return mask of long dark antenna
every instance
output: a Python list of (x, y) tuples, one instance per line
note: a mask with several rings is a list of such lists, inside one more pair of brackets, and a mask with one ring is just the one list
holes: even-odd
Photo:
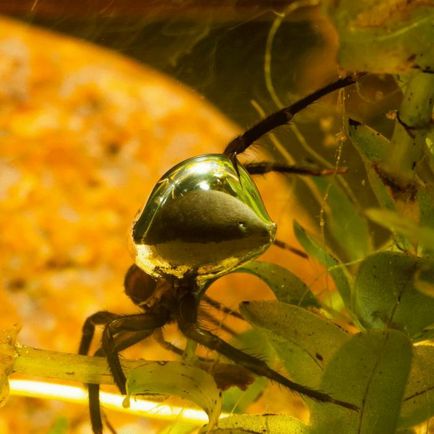
[(308, 106), (322, 97), (330, 93), (353, 84), (366, 73), (354, 73), (329, 84), (308, 95), (291, 105), (273, 113), (231, 141), (226, 147), (224, 153), (232, 159), (243, 152), (258, 139), (277, 127), (284, 125), (290, 122), (296, 114)]

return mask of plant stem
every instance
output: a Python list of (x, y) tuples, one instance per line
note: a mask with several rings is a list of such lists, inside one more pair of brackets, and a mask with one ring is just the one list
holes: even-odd
[[(114, 384), (108, 365), (105, 358), (99, 358), (67, 353), (62, 353), (38, 349), (31, 347), (16, 345), (16, 358), (13, 365), (13, 373), (21, 374), (34, 377), (41, 377), (59, 380), (67, 380), (82, 383)], [(123, 360), (122, 365), (126, 372), (148, 362), (140, 360), (135, 361)]]
[[(13, 341), (7, 345), (0, 345), (0, 362), (8, 358), (8, 363), (2, 366), (6, 368), (3, 374), (2, 401), (4, 402), (9, 392), (8, 381), (10, 385), (10, 395), (33, 397), (44, 399), (56, 399), (85, 405), (88, 399), (86, 390), (82, 387), (44, 382), (48, 379), (52, 380), (83, 383), (115, 384), (105, 358), (94, 357), (43, 350), (17, 344), (13, 347)], [(160, 402), (155, 402), (143, 399), (130, 399), (130, 406), (125, 406), (125, 397), (118, 394), (101, 391), (100, 396), (100, 401), (103, 406), (114, 410), (138, 415), (149, 418), (164, 420), (181, 420), (185, 423), (190, 423), (196, 426), (206, 423), (208, 419), (207, 415), (202, 410), (174, 406)], [(158, 364), (159, 362), (136, 360), (122, 360), (122, 366), (127, 374), (131, 369), (148, 364)], [(21, 378), (21, 376), (30, 377), (42, 377), (44, 381), (34, 381)], [(7, 374), (19, 374), (20, 379), (8, 378)], [(14, 348), (15, 354), (11, 364), (11, 348)]]

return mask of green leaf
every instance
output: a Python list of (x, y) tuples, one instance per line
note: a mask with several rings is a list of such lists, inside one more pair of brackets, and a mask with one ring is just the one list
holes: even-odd
[(426, 266), (418, 270), (415, 274), (414, 281), (414, 285), (417, 290), (421, 293), (432, 298), (434, 297), (434, 263), (432, 258), (430, 258), (425, 261)]
[(352, 202), (335, 181), (329, 179), (318, 177), (312, 178), (322, 194), (327, 196), (327, 206), (326, 208), (327, 222), (333, 237), (337, 242), (346, 254), (346, 258), (350, 261), (359, 260), (366, 256), (371, 250), (370, 234), (366, 219), (359, 211), (357, 205)]
[(325, 266), (335, 282), (337, 289), (347, 307), (351, 307), (352, 302), (351, 299), (351, 295), (350, 276), (345, 266), (330, 254), (316, 241), (294, 220), (294, 232), (298, 241), (309, 255)]
[(371, 163), (379, 164), (387, 158), (390, 147), (390, 141), (385, 137), (375, 130), (366, 125), (350, 118), (348, 120), (348, 129), (349, 137), (355, 147), (362, 157)]
[(320, 304), (308, 287), (295, 275), (284, 267), (271, 263), (256, 261), (252, 261), (234, 270), (236, 273), (240, 272), (255, 275), (266, 283), (274, 293), (276, 297), (279, 301), (306, 307), (311, 306), (320, 307)]
[(250, 405), (257, 400), (267, 386), (269, 381), (264, 377), (256, 377), (255, 381), (245, 390), (241, 390), (235, 387), (232, 387), (227, 390), (223, 392), (223, 411), (233, 413), (241, 413), (245, 412)]
[(426, 226), (434, 229), (434, 184), (429, 184), (420, 189), (419, 188), (417, 197), (420, 207), (420, 221), (419, 221), (422, 226)]
[(262, 331), (276, 351), (283, 363), (291, 378), (298, 383), (314, 388), (318, 387), (325, 367), (335, 352), (349, 339), (348, 335), (332, 322), (303, 308), (285, 303), (274, 301), (254, 301), (240, 304), (240, 310), (244, 317), (253, 325)]
[(418, 335), (426, 327), (434, 322), (434, 298), (425, 295), (416, 289), (415, 281), (421, 270), (429, 269), (433, 264), (420, 258), (395, 252), (380, 252), (366, 258), (360, 266), (355, 282), (355, 307), (358, 317), (367, 327), (376, 328), (385, 328), (390, 327), (399, 329), (413, 337)]
[[(246, 390), (242, 390), (237, 387), (232, 387), (223, 392), (223, 411), (234, 413), (244, 412), (248, 406), (258, 398), (268, 384), (267, 378), (257, 376), (253, 383), (248, 386)], [(251, 329), (239, 334), (229, 342), (237, 348), (249, 354), (254, 355), (267, 362), (274, 356), (273, 349), (262, 333), (255, 329)]]
[(367, 216), (373, 221), (389, 229), (397, 232), (407, 237), (415, 244), (419, 244), (430, 250), (434, 250), (434, 228), (419, 225), (412, 221), (403, 217), (397, 213), (391, 211), (378, 209), (370, 209), (366, 211)]
[[(275, 415), (233, 415), (219, 420), (218, 428), (215, 428), (209, 432), (216, 434), (242, 434), (246, 433), (251, 434), (255, 433), (262, 434), (310, 434), (310, 429), (299, 420), (289, 416)], [(206, 433), (206, 426), (199, 432)]]
[(335, 405), (323, 403), (313, 403), (311, 415), (313, 433), (318, 434), (347, 434), (351, 433), (364, 434), (395, 434), (400, 410), (401, 403), (411, 364), (412, 348), (409, 339), (403, 334), (394, 330), (381, 331), (377, 330), (372, 330), (366, 333), (361, 333), (354, 336), (337, 351), (327, 367), (321, 383), (321, 390), (325, 390), (335, 398), (352, 403), (360, 407), (360, 411), (352, 411)]
[[(417, 195), (417, 199), (419, 206), (420, 214), (419, 219), (419, 223), (420, 227), (428, 228), (434, 231), (434, 184), (428, 184), (423, 188), (419, 189)], [(424, 247), (430, 255), (434, 254), (434, 245), (429, 245)]]
[(133, 369), (129, 373), (127, 379), (127, 389), (128, 397), (132, 395), (175, 395), (192, 402), (196, 404), (206, 412), (209, 418), (209, 426), (212, 427), (217, 421), (221, 411), (221, 395), (212, 376), (203, 370), (182, 362), (146, 362), (146, 364)]
[[(424, 73), (419, 71), (408, 75), (404, 89), (404, 96), (399, 111), (399, 119), (395, 120), (394, 130), (391, 139), (391, 143), (393, 151), (385, 162), (386, 171), (398, 185), (405, 188), (401, 193), (408, 189), (407, 195), (411, 196), (413, 187), (408, 188), (415, 183), (415, 169), (425, 178), (426, 174), (419, 170), (421, 167), (420, 163), (426, 158), (427, 144), (426, 140), (429, 129), (432, 124), (432, 116), (434, 100), (434, 77), (432, 73)], [(431, 19), (434, 20), (434, 12)], [(432, 175), (428, 175), (429, 180)]]
[(405, 2), (369, 0), (360, 1), (344, 0), (337, 2), (329, 0), (323, 3), (327, 6), (328, 12), (335, 24), (340, 40), (338, 56), (338, 63), (345, 69), (355, 71), (366, 71), (380, 73), (400, 73), (410, 69), (429, 70), (434, 70), (434, 29), (432, 25), (434, 14), (433, 8), (425, 2)]
[[(348, 119), (348, 135), (354, 146), (359, 152), (364, 164), (369, 184), (380, 206), (386, 210), (393, 212), (396, 210), (395, 200), (392, 195), (389, 189), (385, 184), (384, 179), (389, 176), (386, 172), (384, 166), (388, 157), (392, 151), (390, 141), (376, 131), (366, 125), (352, 119)], [(412, 247), (407, 239), (401, 234), (394, 231), (394, 236), (398, 245), (405, 249)]]
[(434, 415), (434, 347), (431, 345), (416, 345), (413, 349), (413, 358), (409, 377), (402, 403), (399, 424), (401, 428), (414, 426), (423, 422), (430, 418)]
[(348, 134), (351, 141), (361, 157), (364, 164), (368, 179), (373, 192), (381, 206), (386, 209), (395, 210), (395, 202), (389, 191), (384, 184), (379, 174), (383, 162), (387, 157), (390, 147), (390, 143), (386, 138), (376, 131), (364, 124), (352, 119), (348, 119)]

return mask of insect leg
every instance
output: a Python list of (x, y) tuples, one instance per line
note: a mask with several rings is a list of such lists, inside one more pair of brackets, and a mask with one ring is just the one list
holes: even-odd
[(290, 105), (270, 115), (259, 122), (239, 136), (232, 140), (225, 148), (224, 154), (235, 160), (237, 154), (241, 154), (243, 152), (258, 139), (269, 132), (278, 127), (289, 123), (296, 114), (320, 98), (330, 93), (355, 83), (365, 73), (353, 74), (337, 80), (323, 87)]
[(311, 176), (327, 176), (339, 174), (343, 174), (347, 172), (347, 168), (343, 167), (339, 168), (329, 169), (318, 168), (314, 166), (302, 166), (290, 165), (274, 162), (253, 162), (249, 163), (243, 164), (244, 168), (248, 171), (249, 174), (254, 175), (266, 174), (267, 173), (274, 172), (286, 174), (291, 174)]
[(310, 257), (305, 252), (297, 248), (292, 246), (284, 241), (283, 241), (279, 239), (274, 239), (273, 242), (274, 245), (284, 250), (290, 251), (292, 253), (304, 259), (308, 259)]
[[(88, 384), (89, 411), (92, 429), (94, 434), (100, 434), (103, 432), (103, 428), (99, 395), (100, 388), (100, 384)], [(114, 337), (114, 350), (119, 352), (141, 341), (147, 337), (149, 333), (146, 334), (142, 331), (132, 334), (120, 333)], [(105, 355), (103, 348), (99, 348), (94, 355), (96, 357), (104, 357)]]
[[(87, 384), (88, 392), (88, 398), (89, 412), (92, 430), (94, 434), (102, 434), (103, 430), (103, 426), (102, 422), (101, 411), (99, 396), (99, 392), (100, 388), (99, 384)], [(94, 356), (99, 357), (105, 356), (103, 351), (100, 347), (95, 353)]]
[(96, 325), (104, 325), (117, 318), (123, 316), (106, 311), (100, 311), (93, 314), (86, 319), (83, 325), (82, 330), (82, 335), (79, 347), (78, 353), (84, 355), (88, 354), (94, 334)]
[(357, 410), (356, 406), (347, 402), (338, 400), (323, 392), (318, 391), (291, 381), (282, 375), (270, 368), (265, 362), (242, 351), (234, 347), (208, 331), (200, 328), (197, 323), (197, 302), (193, 295), (189, 294), (184, 296), (179, 305), (178, 318), (178, 323), (181, 330), (187, 337), (206, 347), (216, 351), (231, 360), (254, 373), (260, 376), (264, 376), (285, 386), (294, 391), (318, 401), (331, 403), (353, 410)]
[(226, 314), (228, 314), (236, 318), (243, 320), (243, 319), (242, 315), (238, 312), (234, 310), (229, 308), (216, 300), (204, 294), (203, 299), (207, 304), (208, 304), (214, 308)]
[[(103, 331), (102, 340), (102, 348), (106, 357), (115, 382), (122, 394), (126, 393), (125, 385), (126, 379), (121, 366), (118, 352), (151, 335), (155, 329), (161, 327), (167, 322), (168, 318), (164, 317), (159, 317), (146, 313), (138, 314), (121, 316), (106, 324)], [(139, 332), (133, 335), (141, 337), (131, 343), (127, 339), (124, 345), (116, 345), (116, 336), (127, 332)]]

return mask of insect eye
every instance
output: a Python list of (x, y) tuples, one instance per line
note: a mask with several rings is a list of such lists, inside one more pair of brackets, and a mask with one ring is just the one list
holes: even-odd
[(208, 154), (186, 160), (174, 167), (162, 177), (152, 192), (148, 201), (133, 225), (132, 235), (136, 253), (136, 264), (147, 273), (156, 277), (171, 275), (181, 279), (186, 273), (195, 273), (199, 276), (213, 277), (224, 273), (262, 253), (273, 241), (276, 227), (269, 217), (255, 184), (244, 168), (239, 164), (236, 170), (230, 159), (220, 154)]

